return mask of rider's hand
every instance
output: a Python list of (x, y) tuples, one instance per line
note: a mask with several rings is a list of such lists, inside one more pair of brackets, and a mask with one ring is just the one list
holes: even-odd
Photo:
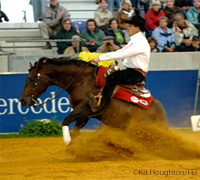
[(92, 62), (97, 63), (100, 61), (99, 58), (100, 57), (95, 57), (91, 59)]

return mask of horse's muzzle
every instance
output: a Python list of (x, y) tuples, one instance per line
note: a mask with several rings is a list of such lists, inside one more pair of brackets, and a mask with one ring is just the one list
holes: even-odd
[(29, 106), (33, 106), (35, 102), (33, 100), (30, 96), (23, 96), (25, 97), (21, 97), (20, 100), (21, 103), (23, 107)]

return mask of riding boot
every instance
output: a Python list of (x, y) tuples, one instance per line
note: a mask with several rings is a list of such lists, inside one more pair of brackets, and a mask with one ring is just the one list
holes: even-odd
[(91, 108), (92, 112), (97, 112), (98, 110), (97, 104), (97, 100), (94, 95), (95, 94), (90, 93), (88, 96), (89, 104)]
[(102, 94), (103, 98), (102, 99), (101, 104), (98, 108), (97, 103), (97, 101), (94, 95), (91, 92), (88, 96), (89, 100), (90, 107), (91, 105), (91, 110), (94, 112), (96, 112), (102, 109), (107, 105), (111, 98), (113, 90), (114, 90), (115, 86), (110, 86), (106, 84), (103, 90)]

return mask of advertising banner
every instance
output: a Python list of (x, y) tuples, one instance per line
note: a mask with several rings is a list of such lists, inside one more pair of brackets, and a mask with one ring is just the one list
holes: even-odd
[[(150, 90), (154, 98), (158, 99), (163, 104), (167, 114), (168, 120), (170, 127), (191, 127), (190, 116), (194, 115), (193, 114), (196, 91), (198, 74), (198, 70), (180, 70), (178, 71), (150, 71), (147, 76), (146, 81), (146, 88)], [(62, 122), (62, 121), (71, 111), (70, 103), (68, 94), (65, 92), (58, 97), (52, 101), (45, 104), (38, 108), (28, 107), (23, 107), (19, 101), (21, 95), (26, 81), (27, 74), (1, 74), (0, 77), (0, 133), (18, 132), (21, 124), (25, 124), (25, 119), (29, 120), (38, 119), (51, 119), (56, 116), (56, 120), (57, 119)], [(48, 88), (46, 92), (37, 100), (38, 103), (42, 103), (52, 97), (57, 89), (56, 85)], [(90, 119), (88, 123), (85, 128), (89, 129), (98, 127), (101, 123), (95, 119)], [(200, 114), (200, 95), (198, 94), (199, 98), (197, 106), (197, 114)], [(75, 125), (73, 123), (71, 126)], [(122, 119), (123, 122), (123, 116)]]

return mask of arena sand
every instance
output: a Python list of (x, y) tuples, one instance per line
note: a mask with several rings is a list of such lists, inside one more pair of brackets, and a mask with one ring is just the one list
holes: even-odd
[(126, 131), (105, 127), (96, 132), (81, 133), (81, 136), (73, 141), (71, 145), (66, 148), (61, 137), (53, 138), (24, 138), (0, 139), (0, 147), (1, 151), (0, 158), (0, 180), (22, 180), (26, 179), (31, 180), (79, 180), (108, 180), (112, 179), (121, 180), (160, 179), (200, 179), (200, 133), (195, 133), (190, 130), (171, 130), (164, 132), (153, 126), (144, 124), (137, 125), (133, 124)]

